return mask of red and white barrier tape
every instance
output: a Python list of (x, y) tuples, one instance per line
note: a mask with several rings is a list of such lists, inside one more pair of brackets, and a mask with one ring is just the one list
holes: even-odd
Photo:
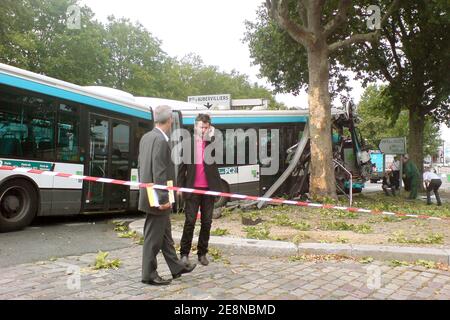
[(38, 174), (50, 176), (62, 177), (72, 179), (114, 184), (132, 186), (141, 188), (152, 187), (156, 189), (167, 190), (172, 190), (187, 193), (191, 193), (215, 196), (220, 196), (244, 200), (262, 201), (267, 202), (308, 207), (327, 209), (333, 209), (359, 213), (368, 213), (378, 215), (386, 215), (433, 220), (445, 220), (449, 221), (450, 217), (436, 217), (424, 215), (409, 214), (396, 212), (382, 211), (358, 208), (306, 202), (297, 201), (273, 198), (268, 198), (244, 195), (221, 192), (201, 190), (188, 188), (175, 187), (171, 187), (149, 183), (144, 183), (89, 176), (69, 174), (51, 171), (46, 171), (19, 167), (7, 166), (0, 166), (0, 170), (10, 171), (23, 173)]

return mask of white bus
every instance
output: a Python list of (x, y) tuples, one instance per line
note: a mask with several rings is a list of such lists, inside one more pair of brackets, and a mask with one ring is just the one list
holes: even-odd
[[(153, 128), (152, 107), (162, 104), (168, 104), (174, 109), (175, 121), (174, 129), (181, 127), (192, 128), (197, 113), (207, 111), (211, 114), (213, 125), (219, 129), (234, 128), (275, 128), (280, 130), (281, 141), (280, 150), (281, 163), (284, 167), (285, 150), (295, 143), (306, 122), (306, 111), (209, 111), (206, 107), (185, 102), (154, 98), (139, 98), (115, 89), (100, 87), (83, 87), (6, 65), (0, 64), (0, 165), (33, 168), (82, 175), (137, 181), (137, 162), (139, 141), (143, 134)], [(84, 213), (133, 211), (137, 210), (138, 188), (40, 175), (0, 171), (0, 231), (16, 230), (27, 226), (36, 216), (75, 215)], [(247, 163), (236, 165), (225, 165), (219, 169), (225, 183), (222, 190), (257, 195), (262, 193), (277, 176), (260, 177), (260, 163)]]
[[(195, 118), (200, 113), (208, 113), (211, 117), (213, 126), (224, 133), (228, 130), (254, 130), (257, 135), (255, 142), (245, 138), (225, 137), (224, 146), (234, 148), (234, 158), (229, 162), (224, 160), (219, 169), (223, 182), (221, 191), (251, 195), (263, 196), (289, 165), (289, 152), (303, 134), (308, 117), (308, 110), (273, 111), (269, 110), (209, 110), (203, 106), (186, 102), (157, 98), (137, 97), (116, 89), (101, 87), (83, 87), (6, 65), (0, 63), (0, 165), (32, 168), (74, 174), (134, 181), (138, 180), (137, 162), (139, 142), (143, 134), (153, 129), (152, 108), (162, 104), (170, 105), (174, 111), (174, 129), (185, 128), (192, 132)], [(138, 188), (116, 185), (0, 170), (0, 232), (20, 229), (30, 224), (36, 216), (71, 215), (107, 212), (119, 212), (136, 211), (138, 202)], [(357, 175), (361, 171), (357, 154), (361, 152), (359, 143), (353, 144), (356, 138), (341, 141), (339, 154), (346, 166)], [(285, 194), (291, 195), (300, 170), (294, 170), (296, 175), (277, 188), (276, 195)], [(254, 147), (266, 149), (267, 158), (262, 158), (258, 151), (256, 158), (249, 156)], [(263, 174), (264, 169), (275, 161), (278, 165), (275, 173)], [(332, 111), (336, 123), (347, 122), (342, 120), (343, 111)], [(236, 156), (241, 150), (245, 151), (244, 162), (238, 162)], [(228, 199), (220, 198), (215, 205), (224, 205)], [(359, 190), (363, 187), (364, 178), (356, 185)], [(272, 144), (276, 132), (279, 140)], [(268, 135), (259, 136), (264, 130)]]

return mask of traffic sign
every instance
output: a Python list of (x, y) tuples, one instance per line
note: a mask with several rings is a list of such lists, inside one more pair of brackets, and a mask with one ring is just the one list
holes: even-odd
[(194, 96), (188, 96), (188, 102), (193, 103), (199, 104), (203, 105), (209, 109), (214, 106), (214, 107), (223, 106), (229, 108), (231, 107), (231, 95), (229, 94), (220, 94), (216, 95), (212, 95)]
[(397, 137), (395, 138), (389, 138), (381, 139), (379, 146), (380, 151), (386, 154), (406, 154), (406, 138), (404, 137)]

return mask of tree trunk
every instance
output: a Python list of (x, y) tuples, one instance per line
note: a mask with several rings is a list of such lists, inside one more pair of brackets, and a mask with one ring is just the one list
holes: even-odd
[(420, 174), (419, 180), (420, 182), (419, 186), (419, 190), (423, 189), (422, 177), (423, 171), (424, 147), (424, 138), (425, 118), (421, 111), (421, 107), (413, 107), (415, 106), (409, 108), (409, 125), (408, 148), (408, 153), (411, 159), (416, 165), (419, 170)]
[(336, 192), (334, 168), (332, 160), (331, 121), (331, 116), (330, 97), (328, 89), (329, 83), (329, 58), (328, 49), (325, 40), (321, 41), (316, 41), (315, 45), (308, 50), (309, 87), (308, 88), (309, 110), (310, 132), (311, 154), (310, 192), (313, 197), (320, 198), (326, 197), (337, 198)]

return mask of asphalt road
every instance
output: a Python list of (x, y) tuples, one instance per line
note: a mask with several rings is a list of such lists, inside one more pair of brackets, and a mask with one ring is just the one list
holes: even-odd
[(73, 255), (80, 255), (86, 253), (118, 249), (129, 247), (133, 239), (119, 238), (114, 230), (113, 220), (118, 220), (133, 221), (144, 217), (143, 215), (135, 214), (102, 214), (104, 215), (65, 217), (40, 217), (29, 227), (21, 231), (6, 233), (0, 233), (0, 267), (3, 267), (25, 263), (29, 263), (37, 261)]

